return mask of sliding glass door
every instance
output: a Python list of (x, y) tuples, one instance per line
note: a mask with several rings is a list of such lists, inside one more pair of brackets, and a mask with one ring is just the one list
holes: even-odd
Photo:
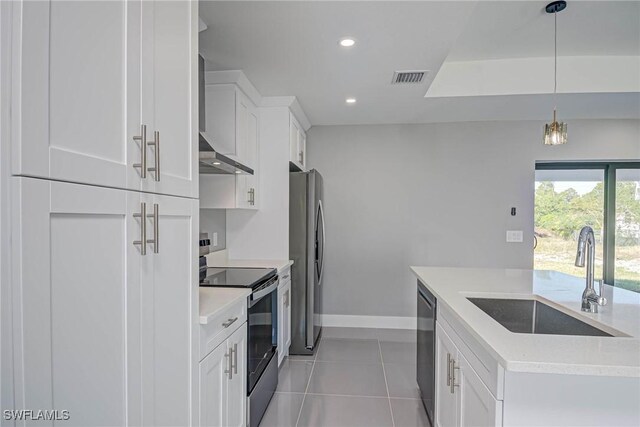
[(578, 233), (583, 226), (588, 225), (593, 228), (596, 239), (596, 256), (595, 279), (603, 279), (606, 283), (640, 292), (640, 162), (582, 163), (540, 163), (536, 165), (535, 200), (535, 232), (534, 269), (555, 270), (574, 275), (584, 277), (584, 268), (576, 268), (574, 264)]
[(613, 256), (614, 260), (613, 275), (615, 285), (629, 289), (640, 291), (640, 169), (630, 169), (616, 168), (615, 173), (615, 237), (613, 247)]

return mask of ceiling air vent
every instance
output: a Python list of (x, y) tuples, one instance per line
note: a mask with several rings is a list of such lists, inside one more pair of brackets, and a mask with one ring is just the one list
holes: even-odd
[(392, 84), (417, 84), (422, 83), (425, 76), (428, 72), (427, 70), (414, 70), (412, 71), (395, 71), (393, 77)]

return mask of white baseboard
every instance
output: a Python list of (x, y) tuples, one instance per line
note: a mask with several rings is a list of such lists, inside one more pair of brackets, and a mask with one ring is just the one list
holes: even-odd
[(332, 327), (347, 327), (370, 328), (403, 329), (416, 329), (416, 317), (378, 316), (341, 315), (334, 315), (324, 314), (322, 317), (323, 326)]

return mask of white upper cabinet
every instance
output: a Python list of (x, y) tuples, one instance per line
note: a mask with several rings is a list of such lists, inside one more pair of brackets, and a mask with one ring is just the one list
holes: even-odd
[(260, 196), (259, 191), (260, 178), (259, 163), (259, 112), (257, 107), (245, 93), (235, 84), (208, 84), (205, 89), (206, 95), (206, 133), (215, 150), (237, 160), (241, 163), (253, 169), (255, 174), (232, 176), (204, 174), (200, 177), (201, 192), (201, 206), (207, 208), (232, 209), (258, 209)]
[(218, 152), (233, 158), (255, 170), (258, 165), (258, 109), (248, 96), (235, 84), (207, 84), (205, 88), (206, 116), (206, 132), (210, 139), (214, 149)]
[(14, 41), (12, 87), (12, 111), (13, 174), (27, 175), (93, 184), (136, 189), (140, 186), (140, 168), (134, 168), (134, 164), (141, 162), (141, 154), (132, 138), (140, 132), (141, 27), (140, 22), (140, 2), (35, 2), (25, 1), (13, 5), (14, 19), (12, 24)]
[(198, 1), (142, 1), (142, 36), (141, 123), (147, 125), (147, 179), (143, 180), (142, 189), (146, 191), (191, 197), (197, 197), (198, 167), (198, 97)]
[[(12, 173), (110, 187), (153, 191), (192, 197), (197, 197), (196, 139), (197, 123), (197, 2), (141, 2), (124, 0), (99, 2), (45, 1), (14, 3), (12, 27), (13, 47), (11, 84), (12, 88)], [(156, 158), (160, 163), (160, 182), (155, 182)], [(152, 145), (144, 144), (141, 137), (143, 124), (146, 128), (146, 138)], [(159, 132), (160, 144), (153, 145), (155, 131)]]
[(299, 170), (306, 170), (306, 134), (303, 128), (293, 114), (290, 114), (290, 162), (294, 163)]

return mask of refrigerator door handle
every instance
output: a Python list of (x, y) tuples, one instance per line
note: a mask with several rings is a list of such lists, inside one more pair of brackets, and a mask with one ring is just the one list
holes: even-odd
[(322, 246), (321, 244), (322, 249), (321, 258), (316, 261), (319, 263), (318, 285), (321, 285), (324, 267), (324, 262), (325, 240), (325, 224), (323, 208), (321, 199), (320, 201), (319, 199), (318, 216), (321, 221), (322, 225)]

